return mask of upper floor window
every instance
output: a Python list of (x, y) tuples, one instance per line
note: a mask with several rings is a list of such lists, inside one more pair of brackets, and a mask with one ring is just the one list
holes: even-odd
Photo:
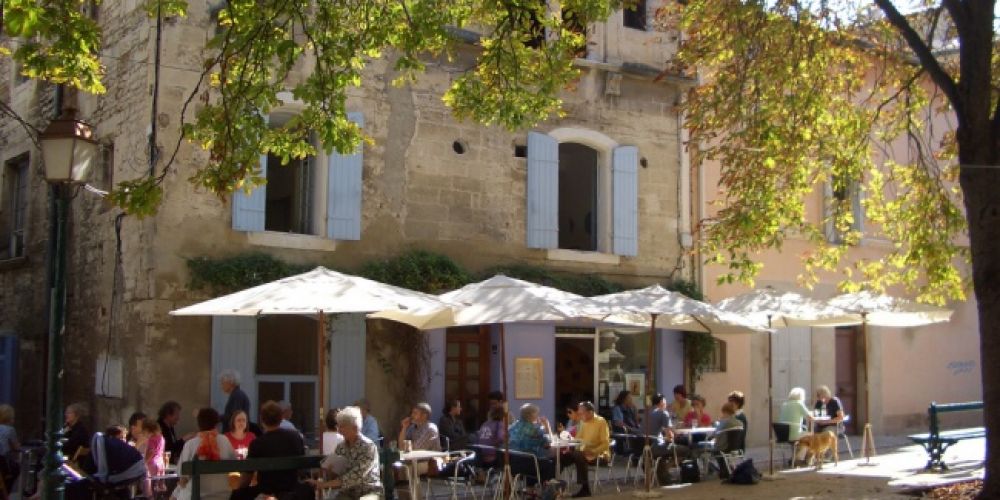
[(531, 248), (564, 249), (601, 252), (629, 256), (637, 255), (638, 235), (638, 149), (634, 146), (620, 146), (602, 134), (590, 131), (571, 129), (558, 129), (550, 135), (534, 132), (528, 133), (527, 222), (527, 246)]
[(0, 259), (8, 259), (24, 256), (25, 232), (28, 202), (29, 172), (29, 159), (27, 155), (23, 155), (6, 163), (3, 174), (3, 196), (2, 219), (0, 219), (0, 235), (4, 235), (0, 243)]
[(827, 239), (833, 243), (845, 243), (847, 234), (837, 228), (833, 219), (836, 206), (850, 211), (852, 220), (850, 230), (862, 232), (864, 215), (861, 199), (862, 195), (860, 186), (857, 181), (849, 181), (838, 179), (834, 179), (827, 189), (827, 199), (825, 205), (825, 211), (827, 218), (826, 229)]
[(623, 26), (629, 28), (646, 31), (646, 0), (634, 0), (626, 3), (623, 9)]
[[(260, 174), (267, 182), (248, 193), (238, 192), (233, 195), (233, 228), (240, 231), (254, 232), (265, 231), (323, 236), (331, 239), (360, 240), (361, 223), (363, 150), (360, 144), (356, 153), (344, 155), (332, 152), (291, 160), (284, 166), (275, 155), (262, 155), (260, 161)], [(279, 127), (294, 115), (293, 111), (279, 110), (271, 113), (268, 119), (269, 127)], [(361, 113), (348, 113), (348, 118), (359, 124), (364, 124)]]

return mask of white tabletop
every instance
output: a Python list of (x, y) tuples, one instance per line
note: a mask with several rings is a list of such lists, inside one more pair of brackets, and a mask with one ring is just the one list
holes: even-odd
[(581, 445), (583, 443), (581, 441), (573, 439), (568, 440), (564, 439), (557, 438), (550, 441), (550, 447), (558, 449), (563, 448), (573, 448)]
[(449, 456), (448, 452), (427, 450), (412, 450), (414, 451), (400, 453), (400, 460), (406, 461), (423, 460), (438, 458), (443, 458)]
[(708, 434), (716, 432), (716, 428), (712, 427), (697, 427), (693, 428), (675, 428), (674, 430), (675, 434)]

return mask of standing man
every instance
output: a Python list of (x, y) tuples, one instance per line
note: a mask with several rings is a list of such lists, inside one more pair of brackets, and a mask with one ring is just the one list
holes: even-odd
[(232, 416), (238, 411), (244, 411), (248, 416), (252, 414), (250, 411), (250, 399), (240, 387), (240, 375), (238, 371), (231, 369), (225, 369), (219, 376), (219, 382), (223, 393), (229, 395), (222, 414), (222, 425), (223, 433), (231, 431), (230, 430)]

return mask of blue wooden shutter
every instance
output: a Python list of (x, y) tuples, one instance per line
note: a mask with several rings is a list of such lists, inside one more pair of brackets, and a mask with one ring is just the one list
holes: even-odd
[(17, 402), (19, 350), (18, 337), (12, 333), (8, 334), (0, 334), (0, 404), (7, 404), (15, 406)]
[(366, 326), (364, 314), (341, 314), (332, 317), (328, 323), (328, 335), (330, 350), (328, 373), (329, 400), (328, 404), (330, 408), (349, 406), (359, 399), (365, 397), (366, 345)]
[(618, 255), (629, 256), (637, 256), (638, 244), (638, 188), (637, 184), (638, 164), (638, 149), (634, 146), (623, 146), (613, 149), (613, 252)]
[[(266, 184), (254, 188), (248, 195), (242, 190), (234, 192), (232, 198), (232, 226), (234, 230), (252, 232), (265, 231), (266, 193)], [(261, 154), (259, 162), (260, 176), (266, 179), (267, 171), (267, 154)], [(264, 116), (265, 125), (269, 117)]]
[[(327, 237), (331, 239), (350, 240), (361, 240), (362, 183), (363, 161), (363, 144), (359, 144), (355, 153), (348, 155), (343, 155), (334, 151), (329, 155), (328, 166), (327, 225)], [(363, 127), (363, 115), (359, 113), (348, 113), (348, 119)]]
[(527, 145), (527, 227), (526, 241), (528, 248), (558, 248), (558, 196), (559, 174), (559, 145), (557, 140), (545, 134), (529, 131)]
[(256, 367), (257, 327), (257, 316), (214, 316), (213, 324), (211, 362), (212, 376), (210, 383), (212, 388), (211, 397), (212, 407), (220, 411), (224, 408), (227, 398), (219, 386), (218, 377), (223, 370), (232, 369), (239, 371), (241, 379), (240, 386), (251, 400), (251, 420), (256, 420), (258, 404), (257, 397)]

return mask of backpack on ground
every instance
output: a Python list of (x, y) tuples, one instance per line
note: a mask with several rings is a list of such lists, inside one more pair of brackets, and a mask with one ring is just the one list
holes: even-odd
[(761, 477), (761, 473), (755, 468), (751, 459), (745, 459), (734, 468), (730, 476), (729, 481), (732, 484), (752, 485), (758, 483)]
[(680, 467), (680, 479), (681, 483), (698, 483), (700, 480), (700, 473), (697, 461), (689, 459), (681, 462)]

